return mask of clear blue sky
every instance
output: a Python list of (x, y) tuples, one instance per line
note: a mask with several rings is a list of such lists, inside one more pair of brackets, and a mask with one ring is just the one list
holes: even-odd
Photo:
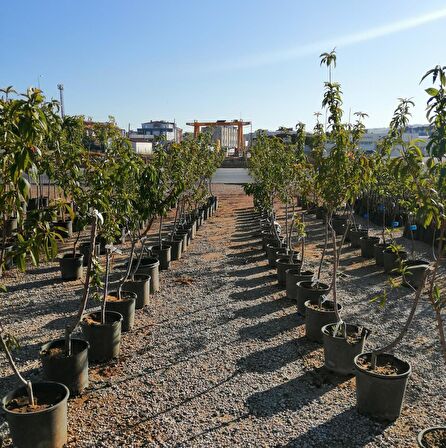
[(368, 127), (387, 126), (398, 97), (413, 97), (417, 105), (412, 123), (424, 123), (425, 94), (419, 80), (426, 70), (437, 64), (446, 65), (446, 0), (315, 0), (311, 1), (297, 0), (172, 0), (168, 2), (147, 0), (2, 0), (0, 35), (0, 86), (13, 85), (20, 91), (37, 84), (39, 74), (41, 86), (48, 97), (58, 98), (57, 83), (64, 83), (66, 113), (83, 114), (100, 121), (113, 114), (122, 127), (136, 128), (141, 122), (153, 119), (176, 120), (182, 127), (188, 120), (231, 119), (242, 117), (253, 121), (253, 128), (277, 129), (280, 125), (293, 126), (301, 120), (310, 128), (314, 125), (313, 112), (320, 110), (323, 82), (328, 74), (319, 64), (319, 53), (337, 47), (338, 63), (334, 76), (342, 84), (346, 114), (359, 110), (369, 114)]

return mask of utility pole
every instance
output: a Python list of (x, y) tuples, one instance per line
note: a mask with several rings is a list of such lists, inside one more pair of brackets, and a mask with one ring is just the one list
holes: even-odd
[(61, 111), (61, 115), (62, 119), (63, 119), (65, 115), (64, 112), (64, 105), (63, 92), (64, 88), (63, 84), (58, 84), (57, 87), (59, 89), (60, 93), (60, 99)]

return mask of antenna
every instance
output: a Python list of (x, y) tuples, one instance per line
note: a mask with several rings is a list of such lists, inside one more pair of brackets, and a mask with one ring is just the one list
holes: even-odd
[(61, 111), (61, 115), (62, 119), (63, 119), (65, 115), (64, 112), (64, 105), (63, 92), (64, 88), (63, 84), (58, 84), (57, 87), (59, 89), (60, 93), (60, 99)]

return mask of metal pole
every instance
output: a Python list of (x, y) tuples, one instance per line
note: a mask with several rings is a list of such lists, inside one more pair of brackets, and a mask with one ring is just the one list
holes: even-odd
[(64, 103), (63, 92), (64, 88), (63, 84), (58, 84), (57, 86), (60, 92), (60, 99), (61, 111), (61, 115), (62, 119), (63, 119), (65, 115), (64, 112)]

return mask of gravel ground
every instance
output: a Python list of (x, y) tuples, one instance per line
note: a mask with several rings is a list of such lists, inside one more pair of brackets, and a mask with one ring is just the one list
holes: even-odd
[[(305, 339), (303, 319), (297, 315), (295, 306), (276, 285), (275, 272), (268, 267), (255, 232), (257, 221), (252, 215), (252, 201), (243, 194), (240, 186), (218, 185), (214, 188), (220, 199), (220, 207), (216, 215), (203, 226), (184, 257), (161, 275), (162, 290), (151, 298), (150, 306), (137, 312), (135, 330), (123, 336), (121, 357), (112, 363), (90, 366), (90, 388), (81, 396), (69, 401), (69, 447), (303, 447), (413, 447), (418, 430), (445, 422), (445, 368), (441, 361), (432, 312), (425, 300), (421, 303), (413, 327), (396, 352), (400, 357), (411, 360), (413, 369), (401, 418), (392, 424), (376, 423), (358, 414), (355, 407), (355, 379), (329, 374), (323, 367), (323, 348)], [(67, 317), (74, 314), (79, 300), (80, 282), (61, 283), (57, 264), (49, 263), (24, 275), (13, 271), (8, 273), (9, 293), (0, 297), (2, 319), (21, 341), (22, 349), (14, 354), (23, 372), (34, 381), (41, 377), (38, 349), (44, 342), (60, 336)], [(359, 257), (359, 251), (346, 247), (342, 263), (345, 274), (339, 283), (339, 295), (344, 307), (344, 319), (365, 325), (372, 330), (369, 345), (384, 344), (396, 334), (407, 314), (411, 298), (407, 290), (400, 290), (383, 311), (368, 300), (383, 288), (386, 277), (374, 264)], [(308, 267), (315, 267), (320, 253), (323, 231), (322, 222), (309, 219)], [(1, 396), (17, 385), (3, 357), (0, 362), (0, 390)], [(427, 257), (427, 246), (417, 242), (417, 250)]]

